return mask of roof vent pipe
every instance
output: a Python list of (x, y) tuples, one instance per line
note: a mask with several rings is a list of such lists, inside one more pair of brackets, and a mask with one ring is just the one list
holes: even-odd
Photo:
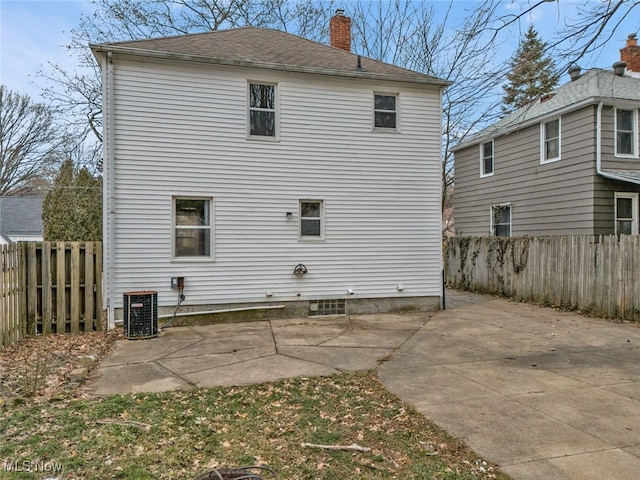
[(582, 68), (577, 65), (572, 65), (568, 70), (569, 76), (570, 74), (571, 81), (574, 81), (580, 78), (581, 74), (581, 69)]
[(361, 55), (357, 55), (357, 64), (356, 71), (363, 71), (361, 59)]
[(626, 62), (615, 62), (613, 65), (613, 71), (616, 76), (623, 76), (625, 72), (627, 66)]

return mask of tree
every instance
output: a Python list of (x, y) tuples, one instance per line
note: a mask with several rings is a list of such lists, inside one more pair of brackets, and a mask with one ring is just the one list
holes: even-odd
[(553, 59), (546, 53), (548, 45), (539, 38), (538, 32), (531, 25), (527, 31), (510, 63), (510, 71), (507, 75), (508, 83), (503, 86), (505, 94), (503, 98), (504, 105), (502, 107), (503, 113), (508, 113), (528, 105), (538, 98), (550, 92), (557, 86), (559, 79)]
[(62, 165), (56, 177), (53, 188), (46, 195), (43, 206), (44, 239), (48, 241), (102, 241), (102, 180), (93, 176), (86, 167), (76, 168), (70, 157)]
[(34, 103), (28, 96), (15, 93), (0, 84), (0, 196), (19, 194), (28, 194), (31, 189), (31, 185), (49, 176), (57, 162), (58, 154), (65, 140), (64, 135), (60, 134), (54, 123), (54, 112), (44, 104)]

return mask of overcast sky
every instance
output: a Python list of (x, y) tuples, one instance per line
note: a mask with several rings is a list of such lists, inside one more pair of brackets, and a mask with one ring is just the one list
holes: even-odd
[[(63, 47), (69, 43), (71, 35), (70, 31), (77, 26), (82, 13), (92, 13), (93, 7), (88, 0), (0, 0), (0, 83), (15, 91), (28, 94), (35, 100), (40, 100), (39, 93), (43, 81), (37, 77), (37, 72), (51, 62), (73, 69), (77, 61)], [(560, 0), (562, 7), (555, 3), (544, 4), (536, 10), (535, 17), (531, 19), (544, 40), (549, 40), (555, 29), (562, 25), (566, 17), (570, 17), (577, 5), (584, 5), (585, 0)], [(628, 34), (639, 30), (639, 15), (633, 14), (618, 30), (605, 50), (580, 62), (583, 68), (597, 67), (608, 68), (619, 59), (619, 49), (624, 46)], [(529, 3), (528, 1), (504, 1), (504, 11), (516, 11)], [(517, 34), (512, 44), (503, 46), (507, 51), (507, 58), (512, 55), (517, 47)], [(460, 8), (469, 7), (470, 2), (459, 0)], [(343, 0), (343, 5), (348, 16), (349, 0)], [(526, 30), (528, 25), (523, 25), (521, 29)], [(446, 7), (446, 2), (441, 1), (442, 5)]]

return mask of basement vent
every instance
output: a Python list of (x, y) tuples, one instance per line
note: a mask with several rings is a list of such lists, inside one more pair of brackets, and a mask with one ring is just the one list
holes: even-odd
[(344, 315), (346, 312), (346, 299), (326, 299), (324, 300), (319, 300), (310, 302), (310, 316), (329, 315)]

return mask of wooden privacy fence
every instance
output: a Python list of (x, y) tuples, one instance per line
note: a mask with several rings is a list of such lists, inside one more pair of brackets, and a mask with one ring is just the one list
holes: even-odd
[(531, 237), (501, 238), (497, 237), (454, 237), (447, 240), (445, 246), (445, 277), (448, 286), (461, 289), (509, 296), (516, 300), (574, 309), (605, 317), (640, 320), (640, 235), (627, 236), (599, 236)]
[(102, 298), (102, 242), (21, 242), (1, 246), (2, 272), (0, 279), (0, 345), (5, 346), (15, 342), (28, 335), (54, 333), (81, 332), (103, 329)]

